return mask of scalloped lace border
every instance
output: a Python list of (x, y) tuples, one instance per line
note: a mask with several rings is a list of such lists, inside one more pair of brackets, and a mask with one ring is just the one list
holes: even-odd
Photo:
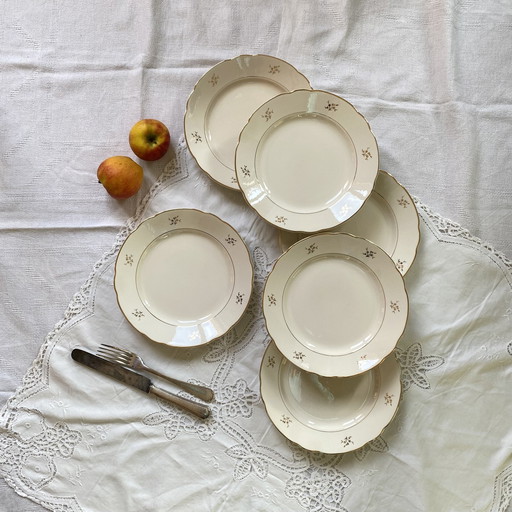
[[(117, 235), (113, 246), (96, 262), (89, 276), (78, 292), (74, 295), (62, 318), (45, 338), (37, 357), (27, 371), (21, 385), (7, 402), (1, 411), (0, 418), (4, 419), (4, 427), (0, 425), (0, 429), (8, 428), (13, 412), (16, 408), (16, 404), (28, 396), (36, 380), (42, 377), (43, 362), (50, 352), (54, 341), (60, 331), (77, 316), (88, 307), (94, 277), (99, 271), (117, 252), (127, 237), (140, 222), (149, 202), (166, 184), (168, 180), (180, 173), (182, 166), (187, 166), (183, 156), (187, 148), (183, 134), (179, 140), (175, 156), (166, 166), (158, 179), (138, 205), (134, 216), (128, 219)], [(490, 244), (475, 236), (460, 225), (436, 213), (419, 199), (413, 196), (415, 204), (423, 219), (437, 231), (441, 240), (455, 240), (467, 242), (483, 250), (507, 272), (512, 287), (512, 261)], [(491, 512), (505, 512), (512, 499), (512, 466), (508, 466), (495, 480), (495, 495)], [(8, 479), (6, 481), (20, 495), (31, 499), (47, 509), (53, 505), (34, 495), (29, 496), (13, 482)]]

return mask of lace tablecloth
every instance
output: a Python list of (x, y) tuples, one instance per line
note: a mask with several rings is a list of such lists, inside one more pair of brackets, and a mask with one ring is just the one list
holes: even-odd
[[(304, 450), (281, 435), (267, 418), (259, 393), (259, 365), (268, 340), (261, 309), (262, 286), (274, 260), (280, 254), (277, 231), (248, 208), (238, 192), (212, 186), (208, 177), (198, 168), (181, 139), (174, 159), (138, 207), (137, 213), (119, 233), (113, 246), (98, 262), (61, 321), (47, 337), (39, 355), (23, 379), (23, 385), (2, 409), (0, 431), (0, 475), (19, 493), (53, 511), (82, 512), (164, 510), (188, 511), (257, 510), (306, 511), (310, 512), (375, 510), (412, 511), (505, 511), (512, 496), (512, 446), (510, 385), (512, 370), (512, 262), (465, 230), (436, 214), (416, 199), (421, 221), (421, 239), (417, 259), (405, 278), (411, 304), (408, 325), (395, 352), (402, 369), (403, 397), (395, 418), (379, 437), (354, 452), (341, 455), (325, 455)], [(249, 247), (255, 270), (254, 291), (242, 320), (222, 338), (199, 348), (175, 349), (151, 342), (132, 328), (119, 310), (113, 287), (113, 271), (116, 254), (124, 239), (143, 219), (164, 209), (198, 206), (225, 219), (237, 229)], [(94, 349), (101, 341), (132, 348), (160, 370), (213, 387), (216, 395), (211, 418), (202, 421), (160, 400), (146, 396), (77, 365), (70, 358), (70, 350), (77, 346)]]

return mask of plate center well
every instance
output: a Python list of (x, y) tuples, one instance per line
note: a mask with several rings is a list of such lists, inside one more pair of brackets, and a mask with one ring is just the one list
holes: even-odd
[(265, 133), (259, 143), (256, 154), (256, 170), (259, 180), (271, 201), (289, 211), (300, 213), (315, 213), (328, 208), (338, 201), (347, 190), (354, 179), (356, 168), (356, 156), (351, 137), (339, 124), (327, 117), (316, 114), (301, 113), (285, 117), (273, 124)]
[(219, 161), (229, 169), (233, 169), (235, 153), (239, 135), (249, 118), (258, 107), (275, 96), (287, 90), (275, 82), (260, 78), (252, 77), (240, 79), (227, 86), (216, 95), (211, 102), (205, 117), (206, 131), (208, 143), (212, 152)]
[(346, 355), (360, 349), (370, 342), (380, 328), (384, 317), (384, 292), (376, 275), (365, 265), (355, 258), (347, 255), (327, 254), (311, 259), (300, 265), (288, 280), (284, 290), (283, 313), (287, 326), (294, 337), (304, 346), (315, 352), (332, 356)]
[(183, 229), (165, 233), (156, 238), (143, 252), (137, 268), (136, 279), (137, 291), (143, 303), (152, 314), (163, 322), (175, 325), (184, 325), (204, 322), (215, 316), (225, 307), (232, 293), (234, 282), (234, 268), (230, 256), (222, 245), (215, 238), (201, 231), (189, 229)]
[(292, 415), (305, 425), (313, 429), (323, 431), (340, 431), (354, 426), (364, 419), (372, 409), (378, 396), (380, 385), (379, 371), (371, 371), (355, 376), (342, 378), (324, 377), (304, 371), (287, 361), (283, 361), (280, 369), (279, 380), (280, 393), (286, 406)]

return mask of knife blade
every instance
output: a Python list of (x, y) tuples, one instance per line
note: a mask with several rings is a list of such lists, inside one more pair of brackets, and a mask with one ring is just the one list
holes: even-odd
[(127, 368), (81, 349), (76, 348), (71, 351), (72, 359), (101, 373), (149, 394), (153, 394), (183, 408), (184, 409), (204, 419), (210, 415), (210, 409), (206, 406), (175, 394), (155, 386), (149, 378), (133, 370)]

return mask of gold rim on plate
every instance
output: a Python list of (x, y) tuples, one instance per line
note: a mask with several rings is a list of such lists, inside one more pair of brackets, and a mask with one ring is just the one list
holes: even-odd
[(253, 280), (253, 268), (248, 250), (243, 240), (233, 227), (213, 214), (194, 209), (176, 209), (161, 212), (145, 220), (127, 237), (118, 254), (115, 265), (114, 286), (119, 306), (126, 318), (133, 327), (154, 341), (176, 347), (188, 347), (201, 345), (222, 336), (239, 320), (247, 307), (252, 292)]
[(303, 370), (328, 377), (345, 377), (362, 373), (378, 365), (395, 347), (405, 329), (409, 310), (407, 293), (403, 277), (397, 269), (392, 259), (379, 247), (365, 239), (344, 233), (322, 233), (302, 239), (277, 259), (266, 281), (263, 296), (263, 313), (269, 334), (285, 357)]
[(311, 87), (307, 78), (294, 67), (282, 59), (267, 55), (241, 55), (231, 59), (222, 61), (206, 72), (196, 84), (187, 101), (184, 119), (184, 128), (185, 138), (189, 149), (199, 166), (214, 180), (220, 184), (231, 189), (239, 190), (234, 168), (235, 150), (240, 132), (255, 109), (271, 98), (281, 93)]
[(350, 218), (361, 208), (372, 191), (378, 171), (378, 148), (376, 140), (365, 117), (351, 104), (342, 98), (326, 91), (316, 90), (297, 90), (274, 97), (256, 110), (241, 132), (235, 155), (236, 176), (246, 201), (266, 220), (275, 226), (288, 231), (313, 232), (333, 227)]
[[(344, 232), (368, 239), (383, 249), (387, 254), (391, 256), (398, 270), (405, 275), (415, 260), (420, 239), (419, 216), (413, 200), (406, 188), (402, 185), (388, 172), (379, 170), (374, 188), (368, 199), (358, 212), (347, 221), (330, 229), (329, 232)], [(280, 230), (279, 235), (280, 248), (284, 251), (299, 240), (310, 235), (306, 233), (297, 233)]]
[(394, 355), (390, 355), (377, 366), (367, 372), (352, 377), (338, 378), (328, 378), (309, 373), (295, 366), (279, 352), (274, 342), (271, 342), (265, 351), (260, 368), (260, 392), (267, 414), (274, 425), (285, 437), (306, 449), (326, 453), (342, 453), (355, 450), (379, 436), (387, 425), (393, 420), (399, 406), (402, 390), (400, 375), (400, 367)]

